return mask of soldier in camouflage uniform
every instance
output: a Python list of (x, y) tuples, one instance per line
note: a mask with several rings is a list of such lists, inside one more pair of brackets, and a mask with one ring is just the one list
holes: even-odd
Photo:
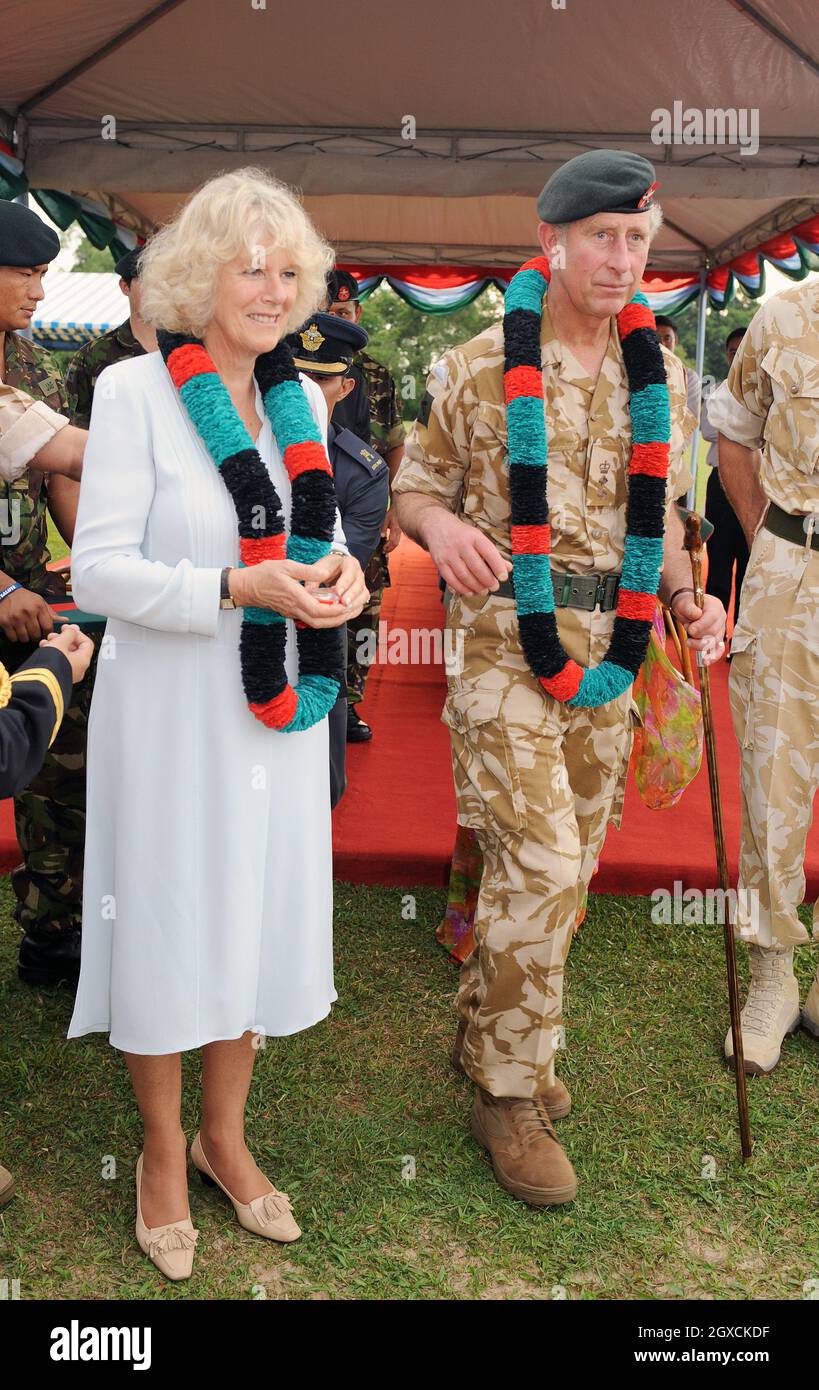
[[(522, 651), (515, 600), (507, 582), (511, 552), (503, 329), (497, 324), (435, 365), (393, 489), (402, 528), (428, 550), (454, 595), (446, 622), (462, 639), (461, 669), (449, 675), (444, 720), (450, 729), (459, 823), (474, 828), (485, 860), (474, 925), (476, 949), (463, 966), (458, 1002), (460, 1066), (477, 1085), (472, 1118), (473, 1135), (490, 1151), (497, 1179), (511, 1193), (537, 1206), (571, 1201), (577, 1188), (573, 1168), (558, 1142), (551, 1119), (569, 1113), (569, 1093), (555, 1075), (554, 1054), (562, 1039), (563, 970), (576, 916), (610, 823), (618, 826), (636, 714), (630, 691), (596, 708), (572, 707), (545, 694)], [(659, 214), (651, 215), (653, 168), (638, 156), (599, 150), (569, 161), (548, 182), (539, 202), (541, 247), (554, 263), (549, 292), (543, 303), (540, 337), (548, 444), (548, 492), (553, 570), (574, 579), (555, 583), (559, 636), (570, 657), (586, 666), (601, 662), (612, 635), (615, 598), (610, 591), (623, 560), (631, 431), (627, 377), (614, 317), (638, 288)], [(670, 457), (661, 594), (687, 626), (695, 649), (721, 639), (725, 610), (711, 597), (703, 614), (695, 605), (674, 500), (689, 482), (682, 452), (695, 422), (687, 410), (684, 367), (663, 349), (671, 416)]]
[(115, 269), (120, 278), (120, 287), (130, 300), (130, 316), (124, 323), (83, 346), (73, 357), (66, 374), (66, 387), (70, 403), (72, 423), (84, 429), (89, 429), (94, 389), (101, 373), (109, 365), (156, 350), (155, 330), (143, 320), (140, 313), (139, 250), (129, 252), (117, 262)]
[[(779, 1063), (782, 1039), (800, 1025), (800, 995), (793, 969), (794, 946), (809, 940), (796, 912), (805, 894), (804, 856), (814, 797), (819, 786), (819, 350), (819, 284), (805, 282), (767, 301), (752, 320), (733, 362), (728, 378), (711, 397), (707, 415), (719, 435), (719, 472), (723, 486), (752, 548), (742, 591), (742, 610), (732, 638), (731, 709), (741, 756), (742, 828), (739, 871), (738, 932), (748, 943), (752, 982), (742, 1016), (745, 1070), (767, 1074)], [(803, 1027), (819, 1038), (819, 972), (801, 1014)], [(813, 937), (819, 940), (819, 906), (813, 906)], [(726, 1058), (734, 1057), (730, 1031), (725, 1042)]]
[[(78, 978), (84, 831), (86, 726), (92, 679), (88, 676), (78, 683), (58, 734), (39, 773), (15, 800), (15, 822), (24, 863), (12, 873), (17, 919), (23, 929), (18, 968), (21, 978), (36, 985)], [(0, 481), (0, 496), (4, 518), (0, 578), (0, 661), (13, 672), (36, 650), (39, 640), (55, 628), (55, 617), (47, 602), (66, 597), (62, 575), (48, 571), (48, 509), (66, 533), (72, 528), (77, 483), (30, 468), (13, 481)], [(0, 373), (6, 385), (15, 387), (59, 413), (65, 413), (67, 402), (60, 374), (51, 357), (15, 331), (28, 326), (37, 302), (43, 298), (42, 276), (59, 250), (59, 239), (34, 213), (18, 204), (0, 203)]]
[[(348, 698), (348, 742), (370, 741), (372, 730), (358, 716), (355, 707), (363, 699), (369, 664), (360, 655), (366, 648), (366, 633), (377, 634), (384, 591), (390, 584), (388, 556), (400, 541), (400, 529), (391, 509), (385, 519), (382, 539), (365, 573), (365, 580), (370, 593), (369, 602), (359, 616), (348, 624), (348, 662), (346, 675)], [(387, 461), (391, 482), (395, 478), (402, 459), (404, 437), (400, 401), (393, 378), (387, 369), (362, 349), (353, 359), (353, 368), (358, 372), (369, 403), (370, 433), (365, 437)], [(358, 284), (354, 276), (345, 271), (334, 271), (328, 278), (329, 312), (357, 324), (361, 316), (361, 306), (358, 300)], [(337, 423), (361, 434), (356, 425), (356, 401), (354, 392), (336, 411)]]

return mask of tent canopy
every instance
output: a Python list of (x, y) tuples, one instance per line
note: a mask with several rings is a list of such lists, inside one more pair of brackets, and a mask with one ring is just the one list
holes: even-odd
[[(519, 0), (511, 7), (484, 0), (416, 0), (410, 8), (350, 0), (343, 6), (283, 6), (276, 0), (105, 0), (0, 0), (0, 124), (33, 189), (59, 189), (88, 197), (142, 236), (166, 218), (190, 190), (218, 171), (254, 163), (299, 187), (317, 224), (345, 263), (513, 266), (532, 253), (536, 222), (534, 198), (557, 164), (588, 147), (619, 146), (643, 153), (656, 164), (666, 222), (650, 253), (652, 267), (683, 274), (720, 264), (819, 213), (819, 62), (815, 0), (636, 0), (623, 7), (604, 0)], [(664, 109), (672, 120), (679, 102), (678, 137), (697, 112), (704, 143), (654, 143), (651, 133)]]
[(129, 316), (129, 301), (121, 291), (119, 277), (113, 273), (78, 273), (52, 268), (44, 280), (45, 297), (38, 306), (31, 324), (33, 341), (48, 349), (71, 350), (121, 324)]

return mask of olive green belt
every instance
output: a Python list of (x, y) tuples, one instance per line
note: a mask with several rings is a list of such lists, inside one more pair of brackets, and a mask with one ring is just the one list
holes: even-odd
[[(763, 524), (764, 528), (781, 538), (803, 547), (808, 544), (809, 524), (809, 516), (789, 514), (772, 502), (771, 502)], [(813, 550), (819, 551), (819, 519), (818, 517), (810, 539), (810, 545)]]
[[(616, 609), (620, 578), (619, 574), (600, 575), (596, 574), (582, 575), (565, 574), (551, 570), (551, 575), (556, 608), (569, 607), (592, 611), (598, 606), (603, 613)], [(515, 598), (514, 582), (511, 577), (501, 583), (494, 593), (504, 597)]]

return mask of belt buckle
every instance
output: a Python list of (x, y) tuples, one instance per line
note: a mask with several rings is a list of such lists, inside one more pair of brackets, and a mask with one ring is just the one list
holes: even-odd
[(555, 605), (557, 607), (564, 607), (568, 606), (571, 595), (571, 576), (568, 574), (561, 574), (552, 570), (551, 574)]
[[(594, 611), (598, 600), (599, 577), (595, 576), (572, 576), (570, 584), (570, 595), (573, 600), (572, 606), (588, 611)], [(594, 577), (594, 586), (588, 585), (588, 579)]]
[(610, 611), (615, 608), (619, 587), (619, 575), (608, 575), (599, 577), (598, 584), (598, 600), (602, 611)]

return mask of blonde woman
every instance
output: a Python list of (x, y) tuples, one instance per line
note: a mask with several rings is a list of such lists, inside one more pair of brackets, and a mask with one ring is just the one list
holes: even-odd
[(287, 1242), (300, 1236), (288, 1199), (261, 1173), (244, 1141), (244, 1112), (259, 1036), (294, 1034), (326, 1017), (333, 1001), (331, 841), (326, 713), (339, 693), (341, 624), (361, 611), (367, 596), (361, 569), (344, 546), (325, 449), (326, 409), (319, 387), (298, 376), (283, 338), (320, 304), (331, 253), (290, 191), (259, 170), (247, 169), (208, 182), (151, 242), (142, 258), (142, 312), (157, 328), (160, 351), (108, 367), (96, 388), (73, 551), (73, 587), (78, 604), (110, 618), (90, 718), (82, 968), (69, 1037), (104, 1030), (125, 1054), (144, 1127), (144, 1148), (137, 1165), (137, 1237), (141, 1248), (168, 1278), (189, 1276), (197, 1234), (189, 1218), (185, 1138), (180, 1121), (181, 1051), (202, 1048), (202, 1125), (191, 1146), (192, 1163), (230, 1198), (241, 1225), (261, 1236)]

